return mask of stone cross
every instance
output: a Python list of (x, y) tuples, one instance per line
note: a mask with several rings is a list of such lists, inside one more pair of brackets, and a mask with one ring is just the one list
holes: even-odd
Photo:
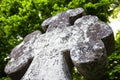
[(72, 80), (72, 73), (73, 67), (77, 67), (76, 68), (80, 74), (84, 76), (87, 80), (101, 80), (103, 77), (107, 69), (108, 63), (107, 55), (108, 57), (113, 52), (114, 46), (114, 38), (112, 29), (105, 23), (99, 20), (97, 16), (86, 15), (84, 9), (82, 8), (77, 8), (75, 9), (71, 9), (58, 14), (57, 15), (47, 19), (42, 23), (43, 28), (47, 31), (43, 35), (40, 31), (36, 31), (26, 36), (23, 41), (17, 46), (13, 49), (10, 55), (11, 58), (5, 68), (5, 72), (13, 79), (11, 80)]

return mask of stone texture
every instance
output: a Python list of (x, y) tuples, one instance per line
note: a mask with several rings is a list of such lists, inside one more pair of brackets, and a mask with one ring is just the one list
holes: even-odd
[(32, 61), (35, 54), (34, 51), (37, 46), (32, 46), (37, 39), (38, 37), (41, 33), (40, 31), (36, 31), (30, 34), (25, 37), (22, 43), (21, 43), (13, 49), (10, 55), (11, 59), (8, 63), (5, 68), (5, 72), (9, 75), (8, 76), (12, 77), (12, 80), (20, 80), (21, 77), (22, 79), (22, 77), (25, 73), (31, 62)]
[(53, 30), (57, 27), (63, 27), (61, 26), (65, 27), (63, 26), (69, 26), (74, 24), (75, 20), (81, 17), (86, 14), (83, 8), (78, 8), (74, 9), (70, 9), (66, 11), (62, 12), (58, 14), (53, 17), (47, 19), (41, 24), (47, 33), (48, 32)]
[[(71, 58), (74, 64), (78, 70), (80, 74), (81, 73), (87, 80), (101, 80), (103, 78), (104, 74), (107, 69), (108, 64), (107, 55), (110, 55), (114, 49), (114, 38), (113, 33), (110, 27), (103, 22), (99, 21), (99, 20), (96, 16), (92, 16), (88, 15), (90, 16), (83, 16), (82, 18), (78, 19), (75, 21), (75, 25), (81, 27), (79, 28), (83, 31), (84, 35), (83, 34), (84, 38), (84, 41), (80, 41), (75, 45), (74, 46), (71, 50), (70, 52), (71, 56)], [(110, 49), (112, 50), (109, 50)]]
[[(5, 69), (6, 74), (12, 75), (15, 71), (22, 71), (26, 74), (19, 75), (15, 73), (13, 76), (9, 76), (14, 80), (72, 80), (72, 69), (74, 65), (80, 73), (87, 79), (90, 80), (101, 80), (106, 70), (108, 63), (107, 56), (110, 55), (113, 50), (114, 46), (114, 40), (113, 33), (111, 29), (108, 25), (101, 21), (95, 16), (88, 15), (84, 16), (82, 16), (84, 12), (85, 11), (81, 8), (77, 8), (77, 9), (68, 10), (50, 18), (46, 20), (42, 23), (42, 26), (46, 28), (47, 32), (44, 34), (34, 34), (37, 35), (31, 38), (30, 39), (29, 35), (25, 38), (23, 42), (14, 49), (11, 53), (11, 59), (8, 63)], [(25, 66), (29, 61), (30, 65), (28, 69), (28, 66), (24, 72), (23, 68), (19, 68), (22, 64), (24, 68), (24, 64)], [(17, 78), (16, 76), (21, 76)], [(26, 44), (29, 42), (29, 45)], [(31, 50), (30, 46), (31, 47), (33, 48)], [(108, 43), (112, 43), (108, 45)], [(108, 49), (110, 48), (111, 50)]]

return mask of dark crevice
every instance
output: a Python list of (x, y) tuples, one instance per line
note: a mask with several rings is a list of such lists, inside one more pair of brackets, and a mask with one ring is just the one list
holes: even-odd
[(72, 61), (70, 57), (70, 50), (65, 50), (64, 52), (63, 50), (63, 55), (65, 59), (69, 69), (71, 76), (72, 74), (73, 68), (74, 66)]
[[(105, 37), (101, 39), (103, 42), (107, 52), (108, 57), (109, 56), (113, 53), (115, 47), (114, 44), (115, 46), (114, 35), (112, 32), (110, 35)], [(112, 46), (111, 47), (111, 45), (112, 45)]]
[(70, 25), (74, 25), (74, 23), (77, 19), (82, 17), (84, 14), (85, 13), (82, 13), (78, 14), (79, 15), (69, 17), (69, 21)]

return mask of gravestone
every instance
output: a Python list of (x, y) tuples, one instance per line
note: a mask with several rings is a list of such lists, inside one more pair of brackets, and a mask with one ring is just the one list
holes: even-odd
[(43, 28), (47, 31), (43, 34), (42, 35), (40, 31), (36, 31), (32, 33), (25, 37), (22, 43), (21, 43), (12, 50), (11, 54), (11, 58), (5, 68), (5, 72), (13, 79), (11, 80), (72, 80), (72, 73), (73, 67), (76, 67), (79, 73), (84, 76), (87, 80), (101, 80), (103, 77), (105, 72), (106, 72), (108, 64), (108, 60), (107, 57), (113, 52), (114, 46), (114, 38), (112, 29), (105, 23), (101, 21), (96, 17), (98, 16), (85, 15), (84, 9), (80, 8), (75, 8), (77, 9), (71, 9), (58, 14), (57, 15), (47, 19), (42, 23)]

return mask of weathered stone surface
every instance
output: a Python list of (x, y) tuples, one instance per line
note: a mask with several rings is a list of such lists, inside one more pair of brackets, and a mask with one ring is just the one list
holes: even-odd
[[(75, 25), (81, 27), (79, 28), (83, 31), (84, 41), (80, 41), (75, 45), (74, 46), (71, 50), (70, 52), (71, 56), (71, 58), (74, 64), (78, 70), (80, 74), (81, 73), (87, 80), (101, 80), (102, 78), (103, 77), (108, 65), (107, 55), (110, 55), (114, 48), (114, 42), (113, 33), (110, 27), (103, 22), (99, 21), (97, 17), (93, 16), (83, 16), (83, 17), (77, 20), (76, 19)], [(108, 44), (105, 43), (110, 43)], [(109, 50), (110, 49), (112, 50)]]
[[(37, 35), (36, 39), (29, 39), (29, 35), (24, 41), (25, 50), (30, 47), (32, 46), (32, 50), (31, 51), (28, 49), (24, 54), (20, 52), (24, 51), (23, 47), (18, 47), (13, 50), (11, 54), (11, 59), (7, 65), (5, 71), (6, 69), (6, 73), (11, 74), (10, 72), (16, 72), (13, 70), (21, 65), (17, 65), (17, 63), (26, 65), (25, 62), (31, 58), (28, 54), (32, 55), (32, 59), (33, 59), (28, 69), (22, 78), (21, 77), (16, 78), (16, 80), (18, 80), (21, 78), (21, 80), (72, 80), (72, 72), (73, 64), (77, 69), (86, 79), (91, 80), (100, 80), (106, 70), (108, 64), (107, 55), (110, 55), (113, 50), (114, 46), (114, 40), (113, 33), (111, 29), (108, 25), (103, 22), (102, 22), (95, 16), (88, 15), (81, 17), (80, 14), (84, 13), (84, 9), (83, 11), (82, 8), (78, 8), (74, 10), (69, 10), (59, 14), (44, 21), (42, 25), (42, 26), (46, 27), (47, 31), (46, 33), (41, 35)], [(26, 45), (28, 40), (30, 40), (31, 44), (30, 45)], [(13, 56), (18, 56), (14, 54), (16, 54), (20, 55), (15, 59), (14, 60)], [(107, 43), (112, 43), (108, 47)], [(15, 66), (11, 71), (11, 68), (13, 65)], [(17, 75), (11, 76), (13, 78), (19, 74), (15, 74)], [(22, 71), (23, 67), (19, 69)], [(110, 47), (111, 51), (108, 51)], [(21, 60), (25, 58), (27, 60)], [(59, 16), (63, 16), (63, 18), (61, 17)], [(22, 42), (21, 44), (18, 46), (21, 46)], [(29, 58), (25, 57), (29, 56)], [(12, 65), (9, 64), (13, 63), (12, 64)], [(33, 43), (31, 42), (34, 41)], [(14, 64), (15, 61), (15, 65)]]
[[(85, 36), (86, 34), (87, 39), (88, 41), (88, 39), (92, 41), (101, 40), (102, 40), (107, 51), (107, 54), (108, 56), (111, 55), (111, 54), (114, 50), (114, 46), (115, 42), (114, 41), (114, 37), (112, 29), (105, 23), (99, 20), (96, 16), (92, 16), (88, 15), (89, 16), (83, 16), (83, 17), (76, 20), (74, 25), (79, 26), (82, 31), (83, 29)], [(85, 39), (84, 41), (86, 41)]]
[(40, 31), (36, 31), (26, 36), (21, 44), (20, 44), (13, 49), (10, 55), (11, 59), (8, 63), (5, 68), (5, 72), (11, 77), (12, 77), (12, 80), (20, 80), (20, 79), (24, 74), (29, 66), (35, 54), (34, 51), (37, 46), (33, 46), (34, 42), (36, 41), (38, 37), (41, 33)]
[[(74, 46), (71, 50), (71, 57), (73, 62), (77, 69), (80, 74), (84, 76), (87, 80), (102, 80), (103, 77), (105, 72), (106, 72), (108, 66), (108, 62), (106, 53), (104, 45), (102, 41), (93, 42), (89, 41), (91, 42), (81, 42)], [(95, 45), (90, 44), (92, 43)]]
[(71, 9), (60, 13), (53, 17), (47, 19), (41, 24), (46, 31), (48, 32), (53, 30), (57, 27), (61, 27), (73, 25), (76, 19), (77, 19), (83, 16), (84, 14), (85, 16), (85, 12), (83, 8), (77, 8), (75, 9)]

